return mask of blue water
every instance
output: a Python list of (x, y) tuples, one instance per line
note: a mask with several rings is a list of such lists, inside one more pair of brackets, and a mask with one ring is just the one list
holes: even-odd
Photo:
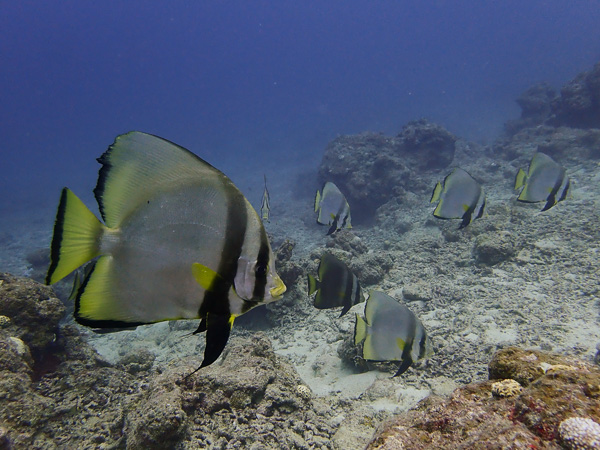
[(255, 170), (259, 192), (263, 172), (285, 165), (317, 166), (327, 142), (337, 135), (370, 130), (396, 134), (407, 121), (427, 116), (461, 137), (487, 141), (499, 134), (504, 121), (520, 114), (514, 99), (534, 82), (547, 81), (557, 87), (600, 60), (600, 4), (595, 1), (382, 1), (137, 1), (0, 1), (0, 213), (5, 219), (12, 211), (51, 207), (57, 202), (60, 187), (66, 185), (91, 195), (99, 165), (95, 161), (118, 134), (134, 129), (154, 133), (187, 147), (233, 177), (241, 171)]

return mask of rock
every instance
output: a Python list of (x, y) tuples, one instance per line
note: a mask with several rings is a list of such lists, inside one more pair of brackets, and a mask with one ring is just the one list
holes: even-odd
[(508, 260), (518, 252), (518, 248), (513, 235), (507, 232), (487, 232), (477, 236), (473, 250), (473, 254), (477, 263), (491, 266)]
[(408, 165), (420, 171), (435, 171), (443, 169), (449, 166), (453, 161), (455, 150), (455, 145), (457, 138), (439, 125), (431, 123), (425, 119), (409, 122), (402, 130), (398, 137), (401, 141), (400, 148), (397, 153), (404, 155), (408, 158)]
[(64, 316), (65, 308), (61, 301), (55, 297), (52, 288), (40, 284), (30, 279), (16, 277), (2, 272), (0, 276), (0, 315), (10, 318), (8, 326), (0, 328), (0, 335), (13, 336), (22, 340), (30, 349), (34, 359), (41, 358), (56, 338), (60, 320)]
[(578, 75), (561, 89), (561, 93), (559, 98), (552, 102), (552, 116), (549, 121), (555, 125), (563, 125), (580, 128), (600, 128), (600, 63), (598, 63), (588, 72), (584, 72)]
[[(490, 379), (511, 374), (523, 381), (525, 388), (519, 393), (514, 389), (511, 396), (492, 396), (493, 380), (473, 383), (455, 390), (448, 400), (431, 395), (409, 411), (398, 416), (381, 426), (368, 448), (373, 449), (434, 449), (477, 448), (522, 448), (559, 449), (559, 426), (562, 421), (574, 415), (589, 417), (600, 417), (600, 370), (582, 361), (542, 352), (510, 348), (497, 352), (490, 364)], [(558, 368), (554, 371), (544, 371), (540, 365), (540, 361), (548, 361), (569, 363), (571, 369)]]
[(521, 115), (520, 119), (508, 121), (505, 125), (505, 130), (509, 135), (513, 135), (517, 132), (524, 128), (531, 127), (538, 125), (543, 124), (550, 114), (551, 110), (551, 103), (557, 96), (556, 90), (547, 83), (538, 83), (527, 90), (518, 97), (516, 101), (521, 109)]
[(563, 444), (567, 449), (574, 450), (590, 450), (600, 448), (600, 425), (591, 419), (578, 417), (572, 417), (561, 422), (559, 426), (559, 434)]
[(436, 172), (450, 165), (454, 157), (456, 137), (440, 126), (424, 120), (409, 122), (395, 138), (373, 133), (367, 133), (351, 136), (341, 136), (330, 142), (325, 150), (318, 174), (319, 182), (333, 181), (348, 199), (354, 223), (372, 221), (378, 207), (394, 198), (401, 199), (409, 192), (430, 192), (431, 186), (420, 177), (424, 173)]

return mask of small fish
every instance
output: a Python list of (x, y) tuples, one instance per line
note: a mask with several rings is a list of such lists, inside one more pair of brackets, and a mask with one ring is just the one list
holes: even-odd
[(314, 205), (314, 209), (318, 214), (317, 223), (330, 226), (327, 236), (343, 228), (351, 228), (351, 218), (349, 205), (345, 197), (336, 185), (331, 182), (326, 182), (321, 192), (317, 190)]
[(515, 179), (515, 190), (522, 188), (517, 200), (523, 202), (533, 203), (547, 201), (541, 211), (546, 211), (567, 197), (570, 187), (570, 179), (566, 174), (566, 170), (547, 155), (538, 151), (532, 158), (527, 174), (523, 169), (519, 169)]
[(433, 213), (434, 216), (441, 219), (462, 219), (459, 229), (463, 228), (470, 224), (473, 220), (483, 216), (486, 203), (486, 199), (485, 194), (480, 184), (476, 181), (464, 170), (460, 168), (456, 168), (450, 174), (445, 177), (443, 183), (439, 182), (436, 185), (431, 196), (430, 203), (439, 202)]
[(351, 307), (365, 300), (360, 285), (356, 276), (350, 270), (347, 265), (331, 254), (324, 253), (321, 258), (318, 270), (319, 280), (316, 280), (312, 275), (308, 274), (308, 290), (309, 296), (316, 292), (317, 293), (314, 300), (314, 306), (319, 309), (328, 309), (343, 306), (340, 317), (347, 313)]
[(103, 221), (99, 220), (72, 191), (63, 187), (55, 222), (46, 284), (53, 284), (89, 261), (94, 260), (76, 291), (74, 316), (78, 323), (94, 328), (127, 328), (168, 320), (201, 319), (196, 333), (206, 331), (206, 347), (201, 368), (211, 364), (219, 357), (228, 340), (234, 318), (254, 307), (280, 298), (287, 288), (275, 271), (275, 259), (264, 227), (257, 213), (236, 186), (221, 172), (187, 150), (159, 137), (139, 132), (132, 132), (119, 136), (98, 160), (102, 165), (94, 192)]
[(262, 175), (264, 176), (264, 190), (261, 205), (261, 217), (264, 222), (270, 222), (270, 197), (269, 192), (267, 188), (267, 184), (266, 175)]
[(372, 291), (367, 299), (365, 307), (365, 320), (356, 313), (356, 321), (354, 333), (355, 346), (364, 341), (363, 348), (363, 359), (373, 361), (401, 361), (400, 366), (394, 377), (402, 375), (415, 361), (432, 356), (431, 344), (421, 321), (405, 306), (401, 304), (391, 297), (379, 291)]

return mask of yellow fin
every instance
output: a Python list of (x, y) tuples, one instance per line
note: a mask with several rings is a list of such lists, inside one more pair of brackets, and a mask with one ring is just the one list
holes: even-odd
[(469, 210), (469, 205), (465, 204), (463, 204), (462, 207), (463, 211), (466, 212)]
[(74, 315), (79, 322), (87, 325), (87, 321), (102, 321), (137, 322), (133, 319), (129, 319), (123, 316), (124, 310), (117, 299), (114, 296), (111, 288), (113, 284), (111, 279), (112, 265), (113, 258), (110, 256), (102, 256), (96, 262), (88, 278), (84, 281), (83, 292), (79, 292), (77, 297)]
[(514, 189), (516, 190), (524, 186), (526, 181), (527, 175), (524, 170), (520, 168), (515, 178), (515, 184)]
[(363, 318), (360, 315), (356, 314), (356, 321), (355, 326), (354, 339), (355, 345), (357, 345), (364, 340), (367, 336), (367, 324)]
[(319, 210), (321, 198), (321, 192), (318, 190), (317, 189), (314, 205), (314, 211), (316, 212)]
[(67, 188), (63, 188), (55, 222), (51, 247), (50, 264), (45, 284), (54, 284), (85, 263), (98, 256), (100, 251), (100, 239), (106, 228), (75, 194)]
[(430, 198), (430, 203), (433, 203), (439, 200), (441, 195), (442, 190), (442, 186), (441, 182), (438, 182), (435, 187), (432, 193), (431, 200)]
[(218, 273), (204, 265), (195, 262), (192, 266), (192, 272), (196, 280), (200, 285), (204, 289), (208, 291), (212, 290), (215, 282), (223, 281), (223, 279)]
[(399, 349), (404, 350), (405, 345), (405, 341), (404, 340), (400, 338), (396, 338), (396, 343)]

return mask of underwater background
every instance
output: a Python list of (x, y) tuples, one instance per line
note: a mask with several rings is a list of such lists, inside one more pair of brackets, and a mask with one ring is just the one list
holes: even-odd
[(0, 206), (3, 216), (13, 211), (37, 209), (55, 201), (58, 190), (64, 185), (91, 191), (97, 168), (94, 159), (120, 134), (134, 129), (162, 136), (193, 151), (232, 177), (249, 167), (256, 172), (255, 183), (259, 187), (263, 172), (270, 172), (275, 180), (280, 165), (317, 167), (327, 141), (338, 135), (366, 131), (396, 132), (406, 122), (423, 116), (443, 125), (456, 134), (471, 140), (488, 140), (496, 136), (505, 120), (519, 113), (514, 98), (532, 84), (542, 80), (558, 86), (597, 61), (600, 51), (600, 9), (594, 1), (485, 1), (367, 2), (351, 1), (270, 2), (266, 1), (156, 2), (3, 2), (0, 23), (1, 86), (0, 129), (2, 148)]
[[(600, 442), (600, 305), (598, 285), (600, 160), (600, 4), (595, 1), (480, 1), (368, 2), (348, 1), (1, 2), (0, 44), (0, 448), (462, 448), (592, 448)], [(198, 320), (167, 322), (109, 334), (96, 334), (72, 321), (71, 278), (50, 288), (41, 286), (48, 266), (48, 249), (61, 188), (67, 185), (97, 214), (93, 191), (100, 166), (96, 160), (119, 135), (133, 130), (154, 134), (185, 147), (228, 175), (260, 213), (265, 177), (270, 195), (270, 221), (265, 223), (287, 291), (282, 299), (238, 317), (221, 360), (185, 379), (202, 361), (205, 337), (194, 334)], [(376, 288), (406, 305), (421, 321), (432, 341), (433, 355), (393, 379), (397, 363), (367, 364), (353, 341), (355, 313), (363, 314), (364, 302), (340, 319), (338, 310), (317, 310), (308, 294), (306, 276), (316, 275), (320, 258), (327, 251), (346, 262), (366, 293)], [(487, 200), (483, 216), (459, 231), (459, 221), (433, 218), (432, 189), (456, 167), (464, 168), (484, 189)], [(516, 201), (515, 174), (528, 166), (536, 150), (546, 153), (565, 169), (572, 183), (569, 196), (549, 210)], [(331, 234), (315, 222), (314, 195), (325, 181), (334, 181), (347, 197), (354, 227)], [(571, 428), (584, 431), (592, 447), (576, 447)]]

